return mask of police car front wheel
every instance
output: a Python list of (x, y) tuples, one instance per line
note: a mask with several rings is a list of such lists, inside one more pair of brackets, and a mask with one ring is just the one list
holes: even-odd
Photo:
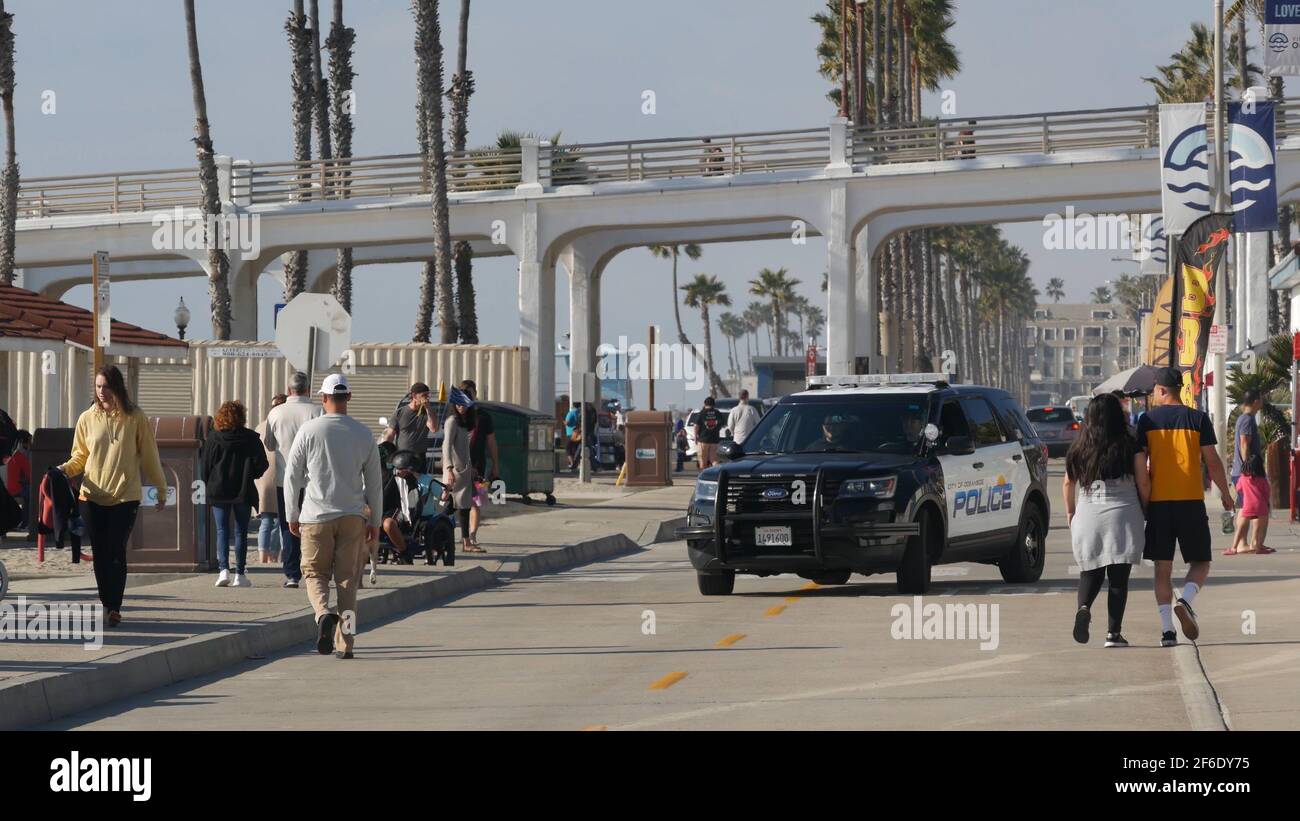
[(703, 595), (729, 595), (734, 591), (735, 574), (733, 570), (710, 572), (697, 572), (697, 581), (699, 592)]

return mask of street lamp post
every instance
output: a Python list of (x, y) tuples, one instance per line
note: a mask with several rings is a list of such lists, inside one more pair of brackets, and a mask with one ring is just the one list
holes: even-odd
[(177, 327), (179, 339), (184, 340), (186, 330), (191, 318), (190, 310), (186, 306), (182, 296), (173, 316), (174, 322)]
[[(1213, 182), (1215, 197), (1215, 212), (1224, 213), (1228, 207), (1225, 184), (1225, 153), (1224, 48), (1223, 44), (1224, 26), (1224, 0), (1214, 0), (1214, 124), (1215, 178)], [(1225, 437), (1227, 416), (1225, 354), (1221, 352), (1214, 354), (1213, 419), (1221, 458), (1226, 456), (1228, 442)], [(1226, 290), (1224, 274), (1215, 276), (1215, 302), (1213, 322), (1215, 326), (1222, 327), (1226, 322)]]

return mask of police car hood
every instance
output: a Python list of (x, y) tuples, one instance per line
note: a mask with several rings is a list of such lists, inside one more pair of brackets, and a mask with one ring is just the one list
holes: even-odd
[(720, 466), (729, 476), (777, 474), (781, 475), (813, 473), (820, 469), (836, 472), (851, 473), (897, 469), (915, 464), (919, 457), (913, 454), (869, 453), (826, 453), (806, 452), (764, 456), (747, 456), (737, 461)]

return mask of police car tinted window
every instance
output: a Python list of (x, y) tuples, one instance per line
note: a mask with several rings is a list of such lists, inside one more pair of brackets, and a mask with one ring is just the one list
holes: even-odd
[(983, 398), (962, 398), (962, 404), (969, 421), (974, 440), (973, 444), (977, 447), (999, 444), (1003, 443), (1002, 432), (995, 418), (991, 408)]
[(915, 453), (920, 445), (929, 412), (928, 398), (924, 396), (871, 396), (863, 395), (828, 401), (780, 404), (767, 413), (744, 446), (747, 452), (789, 453), (794, 452), (870, 452)]
[(945, 401), (942, 409), (940, 422), (941, 432), (944, 441), (953, 436), (972, 437), (967, 420), (958, 403), (954, 400)]
[(1021, 410), (1015, 400), (1010, 397), (1004, 397), (996, 401), (1005, 428), (1010, 432), (1013, 437), (1019, 440), (1023, 440), (1033, 436), (1034, 432), (1029, 420)]

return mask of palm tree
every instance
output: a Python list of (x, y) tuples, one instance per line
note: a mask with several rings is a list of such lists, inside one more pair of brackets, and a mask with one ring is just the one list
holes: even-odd
[[(194, 0), (184, 0), (192, 94), (196, 120), (194, 140), (198, 163), (201, 194), (200, 211), (206, 225), (210, 223), (209, 217), (222, 212), (214, 153), (207, 113), (196, 27)], [(229, 266), (227, 255), (215, 237), (209, 236), (205, 240), (208, 248), (208, 273), (213, 335), (216, 340), (229, 340), (231, 327), (231, 302), (227, 279)]]
[[(338, 157), (347, 158), (351, 156), (353, 131), (351, 97), (352, 81), (355, 75), (351, 66), (352, 51), (355, 40), (355, 30), (343, 24), (343, 0), (334, 0), (332, 25), (326, 44), (329, 54), (330, 86), (332, 90), (331, 119), (333, 146)], [(344, 309), (352, 313), (352, 279), (353, 257), (351, 248), (342, 248), (337, 251), (337, 272), (333, 293)], [(346, 198), (348, 194), (348, 173), (342, 169), (347, 164), (341, 161), (336, 172), (340, 196)]]
[(19, 170), (16, 158), (15, 129), (13, 97), (15, 85), (15, 36), (13, 30), (14, 15), (6, 11), (3, 0), (0, 0), (0, 102), (3, 106), (5, 121), (6, 151), (6, 163), (0, 179), (0, 284), (12, 285), (14, 276), (17, 205), (19, 183)]
[[(756, 354), (761, 355), (760, 338), (758, 334), (759, 329), (768, 327), (770, 306), (758, 301), (751, 301), (742, 315), (745, 320), (749, 330), (753, 337), (753, 351), (750, 355), (751, 365), (752, 367), (752, 357)], [(769, 333), (769, 354), (771, 351)]]
[[(1214, 36), (1207, 25), (1200, 23), (1191, 23), (1191, 36), (1180, 51), (1170, 56), (1170, 63), (1155, 67), (1159, 77), (1146, 77), (1142, 79), (1154, 88), (1158, 101), (1163, 103), (1198, 102), (1214, 99)], [(1261, 73), (1259, 67), (1248, 62), (1240, 51), (1242, 44), (1237, 34), (1227, 39), (1224, 51), (1224, 81), (1226, 86), (1238, 79), (1239, 63), (1245, 64), (1247, 75), (1246, 86), (1253, 84), (1255, 76)], [(1249, 55), (1250, 47), (1246, 43), (1245, 54)]]
[[(328, 84), (324, 76), (320, 50), (320, 33), (319, 0), (311, 0), (309, 21), (311, 40), (311, 61), (314, 123), (320, 159), (325, 160), (333, 159), (330, 125), (330, 105)], [(327, 191), (321, 191), (323, 197), (327, 195)]]
[(819, 307), (814, 305), (810, 305), (804, 314), (803, 318), (806, 324), (806, 331), (809, 337), (815, 340), (819, 338), (825, 325), (825, 312)]
[(710, 305), (719, 305), (730, 306), (731, 301), (725, 290), (725, 285), (714, 276), (701, 273), (681, 289), (685, 294), (684, 301), (687, 306), (700, 309), (704, 330), (705, 362), (713, 390), (722, 396), (730, 396), (729, 390), (714, 370), (711, 340), (711, 329), (709, 311)]
[(1089, 296), (1090, 302), (1094, 304), (1108, 304), (1112, 301), (1113, 297), (1112, 293), (1108, 287), (1104, 286), (1098, 286), (1092, 290)]
[[(295, 161), (304, 164), (311, 160), (311, 134), (314, 103), (314, 85), (312, 67), (311, 35), (302, 0), (294, 0), (293, 7), (285, 25), (290, 47), (292, 68), (291, 73), (291, 104), (293, 131), (293, 152)], [(289, 253), (285, 266), (284, 299), (286, 303), (306, 289), (308, 254), (303, 249)], [(309, 168), (301, 166), (298, 198), (310, 199), (312, 173)]]
[(443, 54), (441, 45), (438, 0), (413, 0), (412, 7), (415, 23), (415, 50), (417, 66), (417, 109), (425, 167), (432, 186), (432, 219), (434, 250), (432, 265), (426, 262), (413, 342), (429, 342), (430, 326), (436, 297), (441, 340), (446, 345), (458, 341), (458, 329), (453, 302), (454, 295), (450, 251), (449, 211), (447, 193), (447, 163), (443, 133)]
[(700, 246), (694, 243), (689, 243), (682, 245), (652, 245), (647, 248), (655, 258), (670, 259), (672, 263), (672, 299), (679, 342), (683, 345), (691, 345), (683, 329), (677, 297), (678, 289), (678, 261), (679, 255), (683, 254), (692, 261), (697, 260), (701, 257), (702, 253)]
[(1060, 278), (1054, 278), (1049, 279), (1046, 289), (1046, 295), (1055, 303), (1059, 303), (1065, 294), (1064, 289), (1064, 281)]
[[(465, 153), (468, 130), (467, 122), (469, 101), (474, 89), (472, 73), (467, 67), (467, 47), (470, 0), (461, 0), (458, 36), (457, 69), (447, 93), (450, 101), (450, 131), (453, 154), (458, 155)], [(472, 277), (473, 254), (470, 242), (462, 240), (455, 244), (452, 255), (456, 282), (456, 309), (461, 343), (478, 344), (475, 290)]]
[(745, 321), (739, 316), (730, 312), (723, 312), (719, 317), (719, 329), (728, 342), (728, 351), (731, 376), (733, 380), (738, 379), (741, 372), (740, 361), (736, 344), (736, 340), (747, 333)]
[(750, 281), (750, 293), (768, 300), (770, 304), (771, 320), (774, 327), (773, 337), (777, 346), (773, 353), (779, 356), (785, 356), (784, 322), (785, 306), (795, 296), (793, 288), (801, 281), (794, 279), (790, 279), (786, 268), (782, 267), (776, 271), (767, 268), (761, 269), (757, 278)]
[(806, 338), (804, 334), (805, 322), (804, 318), (808, 310), (812, 307), (807, 298), (801, 295), (795, 295), (788, 303), (786, 307), (788, 314), (796, 317), (799, 321), (799, 325), (800, 329), (798, 335), (800, 343), (796, 348), (800, 347), (806, 342)]

